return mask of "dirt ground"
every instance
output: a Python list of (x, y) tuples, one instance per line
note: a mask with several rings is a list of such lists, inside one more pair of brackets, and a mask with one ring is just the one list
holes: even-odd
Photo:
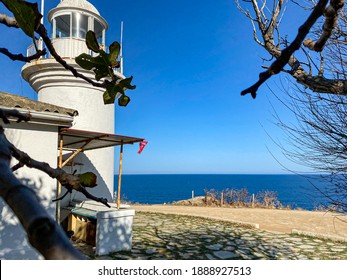
[(339, 239), (347, 242), (347, 215), (342, 215), (337, 213), (314, 211), (282, 210), (274, 209), (246, 208), (232, 208), (210, 207), (188, 206), (166, 205), (131, 205), (136, 211), (149, 212), (153, 212), (184, 215), (190, 215), (239, 223), (252, 226), (261, 229), (269, 231), (287, 233), (302, 233), (315, 236), (328, 237)]

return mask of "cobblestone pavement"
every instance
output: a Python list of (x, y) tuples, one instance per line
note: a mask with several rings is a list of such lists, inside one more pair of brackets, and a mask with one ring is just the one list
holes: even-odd
[(236, 223), (247, 224), (264, 230), (285, 233), (291, 233), (297, 231), (315, 236), (329, 236), (330, 239), (334, 238), (347, 242), (347, 213), (346, 215), (325, 211), (305, 211), (278, 209), (248, 208), (231, 208), (186, 206), (170, 205), (134, 205), (133, 207), (137, 212), (147, 212), (186, 215), (221, 220)]
[[(203, 218), (169, 214), (151, 213), (138, 212), (134, 217), (133, 234), (133, 246), (131, 252), (118, 252), (110, 255), (97, 257), (97, 259), (138, 259), (171, 260), (188, 259), (192, 260), (223, 259), (235, 259), (239, 260), (266, 259), (301, 260), (307, 259), (334, 260), (338, 259), (347, 260), (347, 243), (337, 242), (315, 238), (282, 233), (274, 233), (258, 229), (241, 227), (228, 222), (212, 220)], [(92, 252), (81, 246), (82, 251), (92, 256)]]

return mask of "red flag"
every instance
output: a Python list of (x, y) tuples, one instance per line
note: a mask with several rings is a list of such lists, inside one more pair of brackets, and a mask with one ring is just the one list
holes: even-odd
[(148, 141), (143, 141), (139, 143), (139, 149), (138, 154), (142, 154), (141, 153), (146, 145), (148, 144)]

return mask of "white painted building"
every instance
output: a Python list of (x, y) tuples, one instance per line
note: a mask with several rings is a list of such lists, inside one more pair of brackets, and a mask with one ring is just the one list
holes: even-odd
[[(9, 108), (20, 108), (30, 112), (34, 118), (28, 123), (14, 124), (6, 127), (6, 134), (10, 140), (21, 149), (37, 160), (48, 162), (52, 167), (56, 167), (60, 156), (59, 143), (63, 144), (63, 161), (76, 154), (64, 168), (68, 172), (78, 171), (76, 173), (92, 172), (97, 175), (97, 187), (87, 190), (94, 195), (112, 200), (114, 191), (114, 150), (113, 146), (121, 144), (131, 144), (144, 140), (139, 138), (114, 135), (115, 115), (114, 104), (108, 105), (103, 104), (103, 95), (104, 89), (95, 87), (81, 79), (74, 77), (71, 72), (64, 69), (55, 59), (48, 55), (30, 63), (25, 64), (22, 70), (22, 76), (38, 94), (38, 101), (31, 101), (21, 97), (12, 96), (16, 102), (7, 102), (12, 98), (4, 93), (0, 93), (0, 107)], [(107, 254), (108, 252), (131, 248), (131, 229), (134, 210), (117, 210), (113, 204), (112, 213), (94, 203), (77, 203), (86, 199), (81, 193), (73, 192), (57, 205), (51, 202), (57, 195), (57, 183), (46, 175), (26, 168), (21, 168), (17, 175), (38, 190), (41, 200), (53, 217), (56, 211), (59, 223), (67, 216), (63, 208), (73, 205), (83, 206), (89, 211), (93, 211), (98, 222), (96, 248), (96, 254)], [(48, 18), (52, 25), (52, 42), (58, 54), (69, 64), (75, 67), (78, 71), (92, 79), (94, 78), (94, 72), (81, 69), (75, 62), (74, 58), (83, 52), (90, 53), (85, 44), (85, 35), (88, 30), (94, 31), (100, 44), (105, 46), (105, 37), (108, 26), (106, 21), (92, 4), (85, 0), (62, 0), (57, 6), (48, 13)], [(20, 225), (6, 205), (0, 199), (0, 259), (36, 259), (39, 255), (28, 244)], [(123, 227), (123, 230), (115, 230), (111, 227)], [(120, 77), (125, 78), (121, 72), (115, 72)], [(65, 193), (64, 187), (61, 192)], [(102, 240), (98, 240), (99, 235)]]
[[(10, 141), (20, 149), (36, 160), (47, 162), (53, 168), (57, 167), (57, 146), (59, 134), (59, 128), (64, 127), (71, 127), (74, 118), (77, 114), (77, 111), (60, 107), (45, 103), (34, 101), (27, 98), (0, 92), (0, 108), (15, 108), (24, 113), (30, 113), (32, 117), (30, 122), (26, 123), (20, 123), (12, 122), (8, 125), (1, 124), (5, 129), (5, 134)], [(4, 202), (0, 198), (0, 259), (35, 259), (39, 258), (39, 254), (33, 249), (29, 245), (25, 234), (18, 220)], [(26, 167), (23, 167), (14, 173), (24, 184), (34, 189), (38, 195), (42, 203), (47, 209), (49, 214), (54, 217), (56, 208), (54, 203), (50, 201), (55, 198), (57, 185), (56, 181), (40, 171), (31, 169)]]

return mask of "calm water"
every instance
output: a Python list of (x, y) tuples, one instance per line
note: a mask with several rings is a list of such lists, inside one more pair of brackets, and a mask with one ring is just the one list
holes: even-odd
[[(229, 188), (239, 189), (244, 187), (248, 189), (249, 194), (255, 194), (261, 191), (268, 190), (277, 192), (278, 198), (283, 205), (289, 205), (294, 208), (298, 207), (309, 210), (315, 209), (322, 204), (326, 204), (326, 200), (323, 196), (315, 187), (326, 188), (326, 183), (321, 181), (319, 176), (310, 176), (309, 178), (298, 175), (123, 175), (122, 180), (122, 198), (128, 201), (146, 204), (161, 204), (191, 198), (193, 189), (196, 196), (200, 196), (205, 195), (204, 189), (215, 189), (220, 191)], [(117, 184), (118, 176), (115, 176), (115, 184)]]

